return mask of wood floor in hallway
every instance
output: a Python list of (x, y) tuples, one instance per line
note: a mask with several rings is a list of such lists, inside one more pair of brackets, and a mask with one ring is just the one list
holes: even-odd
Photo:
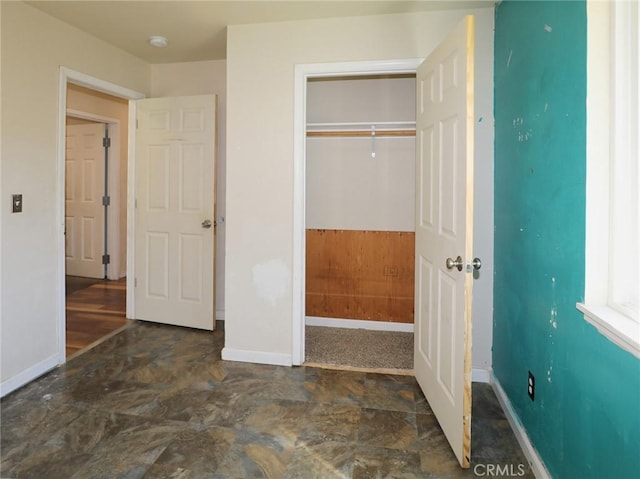
[(66, 297), (66, 352), (67, 358), (126, 325), (126, 278), (115, 281), (100, 281), (85, 288), (74, 291)]

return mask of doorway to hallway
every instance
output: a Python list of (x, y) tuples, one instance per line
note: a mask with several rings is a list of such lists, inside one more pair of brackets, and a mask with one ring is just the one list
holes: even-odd
[(66, 276), (66, 353), (67, 359), (96, 345), (120, 331), (130, 324), (126, 317), (126, 278), (117, 281), (101, 280), (72, 276)]

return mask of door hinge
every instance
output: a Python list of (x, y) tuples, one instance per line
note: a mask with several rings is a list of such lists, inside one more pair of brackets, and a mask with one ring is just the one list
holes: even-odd
[(134, 278), (134, 288), (137, 287), (137, 278)]
[(110, 264), (110, 255), (108, 254), (106, 254), (102, 256), (102, 264), (105, 265)]
[(110, 196), (106, 195), (102, 197), (102, 205), (105, 206), (110, 206)]
[(103, 140), (103, 146), (104, 148), (108, 148), (111, 147), (111, 138), (107, 137), (104, 137)]

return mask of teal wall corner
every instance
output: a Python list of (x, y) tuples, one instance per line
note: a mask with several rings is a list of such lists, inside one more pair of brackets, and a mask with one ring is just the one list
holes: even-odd
[[(549, 2), (502, 1), (496, 8), (494, 72), (495, 88), (495, 227), (493, 369), (534, 445), (553, 478), (640, 478), (640, 360), (616, 347), (586, 322), (574, 305), (584, 299), (586, 164), (586, 99), (587, 18), (585, 1)], [(536, 376), (536, 397), (532, 402), (527, 394), (527, 371)]]

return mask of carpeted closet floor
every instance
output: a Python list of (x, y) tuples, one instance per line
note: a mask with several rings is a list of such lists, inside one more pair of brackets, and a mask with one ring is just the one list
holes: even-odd
[(414, 338), (413, 333), (380, 331), (312, 326), (305, 326), (306, 365), (323, 366), (335, 366), (348, 369), (364, 369), (393, 370), (398, 374), (413, 374), (413, 360)]

